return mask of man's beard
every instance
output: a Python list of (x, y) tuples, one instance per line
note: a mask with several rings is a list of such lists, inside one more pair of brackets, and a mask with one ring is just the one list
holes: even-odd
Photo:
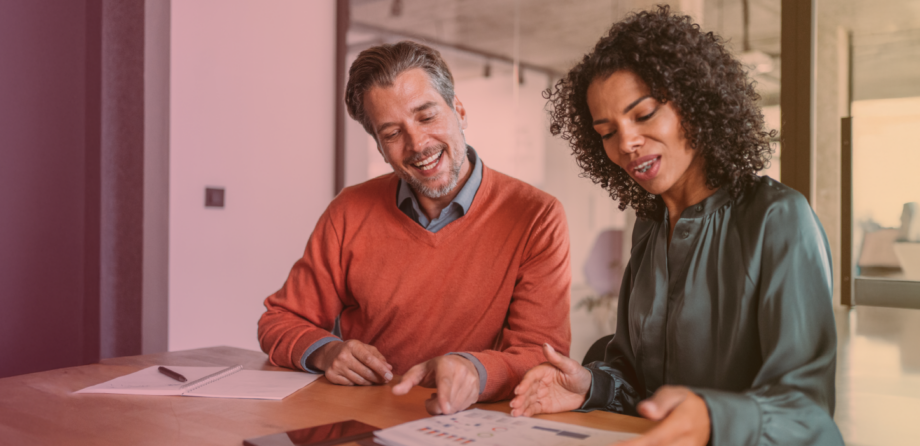
[[(444, 186), (437, 188), (429, 187), (426, 180), (421, 180), (412, 175), (407, 170), (401, 169), (393, 169), (401, 179), (407, 182), (416, 193), (421, 194), (429, 198), (436, 199), (447, 195), (457, 186), (463, 161), (467, 158), (467, 154), (466, 145), (464, 144), (456, 149), (451, 155), (451, 159), (452, 163), (447, 173), (449, 180)], [(411, 165), (443, 151), (448, 151), (447, 144), (441, 144), (415, 156), (407, 163)], [(440, 176), (431, 179), (434, 180), (439, 179)]]

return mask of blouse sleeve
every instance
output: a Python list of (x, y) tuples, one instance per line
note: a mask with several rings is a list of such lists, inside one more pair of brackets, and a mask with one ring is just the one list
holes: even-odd
[(711, 445), (843, 445), (843, 440), (832, 418), (835, 397), (836, 333), (832, 304), (832, 275), (827, 240), (815, 214), (801, 195), (791, 194), (771, 203), (763, 220), (760, 262), (753, 262), (751, 268), (759, 268), (759, 272), (750, 271), (748, 277), (758, 277), (758, 323), (763, 364), (749, 390), (738, 393), (707, 389), (691, 389), (705, 400), (711, 414)]
[(578, 411), (589, 411), (599, 409), (636, 416), (636, 406), (642, 397), (636, 390), (642, 388), (635, 367), (635, 360), (630, 343), (629, 325), (626, 319), (628, 314), (629, 298), (632, 280), (631, 267), (627, 265), (621, 285), (617, 317), (616, 334), (607, 347), (604, 361), (595, 361), (586, 366), (592, 377), (592, 382), (586, 401)]

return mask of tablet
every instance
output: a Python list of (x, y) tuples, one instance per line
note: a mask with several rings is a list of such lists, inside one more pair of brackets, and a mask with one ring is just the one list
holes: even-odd
[(243, 445), (248, 446), (325, 446), (343, 444), (373, 437), (373, 432), (380, 429), (354, 420), (348, 420), (340, 422), (311, 427), (244, 440)]

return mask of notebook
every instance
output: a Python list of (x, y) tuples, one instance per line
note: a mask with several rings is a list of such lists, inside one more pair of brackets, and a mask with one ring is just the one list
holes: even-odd
[(168, 368), (186, 377), (188, 381), (184, 383), (175, 380), (159, 372), (157, 366), (152, 366), (131, 374), (119, 377), (109, 381), (82, 389), (74, 393), (97, 393), (143, 395), (173, 395), (207, 397), (280, 400), (318, 379), (322, 375), (299, 372), (243, 370), (241, 365), (227, 367), (200, 367), (168, 366)]

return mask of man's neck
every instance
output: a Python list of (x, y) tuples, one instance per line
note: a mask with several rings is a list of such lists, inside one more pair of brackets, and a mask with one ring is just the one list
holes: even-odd
[(469, 179), (472, 174), (473, 168), (470, 163), (468, 156), (464, 156), (461, 166), (460, 175), (459, 179), (455, 187), (447, 194), (438, 198), (431, 198), (412, 189), (418, 199), (419, 205), (422, 211), (430, 221), (439, 217), (442, 210), (450, 204), (456, 197)]

